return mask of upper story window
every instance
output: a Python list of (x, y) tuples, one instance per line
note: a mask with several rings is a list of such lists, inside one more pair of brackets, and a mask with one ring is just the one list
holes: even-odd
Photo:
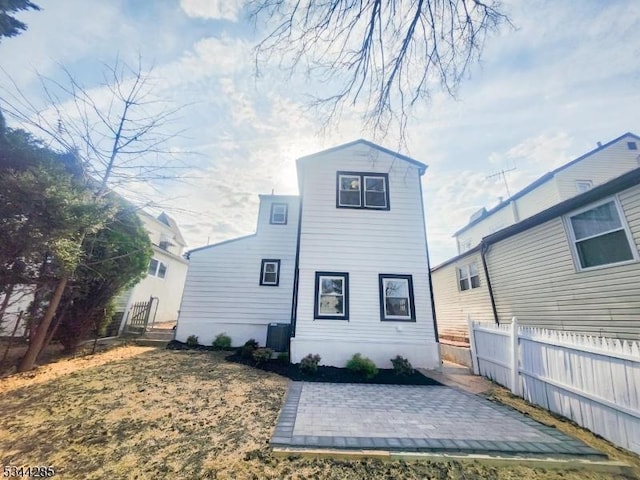
[(288, 206), (286, 203), (272, 203), (271, 207), (270, 216), (270, 224), (283, 224), (281, 225), (287, 224)]
[(590, 180), (580, 180), (576, 181), (576, 188), (578, 192), (579, 193), (583, 193), (589, 190), (593, 187), (593, 182)]
[(471, 249), (471, 240), (469, 239), (465, 239), (467, 240), (463, 240), (459, 241), (459, 253), (463, 253)]
[(160, 261), (154, 258), (152, 258), (149, 265), (148, 270), (148, 275), (157, 277), (161, 278), (165, 278), (167, 269), (167, 265)]
[(326, 272), (316, 272), (315, 285), (315, 298), (314, 319), (325, 319), (348, 320), (349, 316), (348, 301), (348, 273)]
[(280, 259), (263, 259), (261, 265), (260, 281), (260, 285), (267, 286), (279, 286)]
[(627, 142), (628, 149), (631, 150), (638, 150), (637, 143), (632, 141), (633, 142)]
[(577, 267), (581, 270), (599, 266), (614, 264), (631, 261), (637, 258), (637, 253), (627, 226), (621, 214), (621, 209), (616, 199), (611, 198), (597, 204), (584, 208), (566, 216), (565, 220), (568, 230)]
[(412, 279), (412, 275), (403, 275), (379, 274), (379, 281), (381, 321), (416, 321)]
[(463, 291), (471, 289), (480, 287), (480, 279), (477, 265), (476, 261), (461, 267), (457, 268), (458, 282), (460, 291)]
[(337, 172), (337, 182), (336, 203), (338, 208), (357, 208), (389, 210), (388, 174), (380, 173)]

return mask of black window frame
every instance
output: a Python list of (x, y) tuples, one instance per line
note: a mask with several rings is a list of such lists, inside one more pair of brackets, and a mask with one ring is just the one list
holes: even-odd
[[(342, 171), (336, 171), (336, 208), (346, 209), (373, 210), (387, 211), (390, 210), (389, 187), (389, 177), (388, 173), (376, 172), (364, 172)], [(360, 187), (360, 205), (340, 205), (340, 176), (355, 176), (359, 177)], [(385, 206), (369, 206), (365, 204), (366, 197), (365, 180), (366, 177), (382, 178), (384, 180), (385, 190)]]
[[(338, 272), (316, 271), (315, 276), (314, 312), (314, 320), (332, 320), (349, 321), (349, 273), (345, 272)], [(321, 314), (319, 311), (319, 305), (320, 295), (319, 290), (321, 277), (326, 277), (324, 276), (339, 277), (343, 277), (343, 315), (333, 315)]]
[[(379, 295), (380, 317), (380, 321), (391, 322), (416, 322), (415, 297), (414, 293), (412, 275), (408, 274), (381, 274), (379, 276)], [(409, 301), (410, 315), (406, 318), (388, 318), (385, 312), (385, 302), (386, 298), (384, 294), (384, 279), (398, 279), (407, 280), (408, 282)]]
[[(262, 286), (268, 286), (275, 287), (279, 286), (280, 271), (281, 263), (281, 259), (262, 259), (261, 262), (260, 279), (259, 284)], [(276, 270), (276, 279), (275, 283), (265, 283), (264, 281), (265, 267), (267, 263), (275, 263), (277, 267)]]
[[(279, 202), (275, 202), (271, 204), (270, 215), (270, 219), (269, 223), (273, 225), (286, 225), (288, 221), (288, 205), (287, 203)], [(276, 206), (283, 206), (285, 210), (284, 213), (284, 222), (275, 222), (273, 216), (274, 218), (274, 211)]]

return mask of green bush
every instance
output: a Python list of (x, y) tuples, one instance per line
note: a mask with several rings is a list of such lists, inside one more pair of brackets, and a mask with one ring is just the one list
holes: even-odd
[(186, 345), (189, 347), (194, 348), (198, 346), (199, 345), (198, 336), (194, 335), (190, 335), (187, 339), (186, 341)]
[(321, 359), (320, 355), (316, 354), (309, 354), (301, 359), (299, 368), (303, 373), (311, 375), (317, 371), (318, 365)]
[(253, 352), (252, 356), (256, 363), (257, 364), (261, 364), (271, 359), (273, 351), (269, 348), (258, 348), (253, 351)]
[(287, 352), (282, 352), (278, 354), (277, 357), (278, 362), (285, 364), (288, 364), (289, 362), (289, 353)]
[(240, 350), (240, 355), (244, 358), (250, 359), (253, 358), (253, 352), (258, 348), (259, 344), (255, 339), (249, 339)]
[(217, 335), (212, 343), (212, 346), (217, 349), (222, 349), (220, 350), (229, 349), (231, 346), (231, 338), (227, 335), (223, 333), (221, 333)]
[(356, 353), (346, 364), (346, 368), (368, 379), (374, 377), (378, 372), (375, 363), (370, 359), (366, 357), (363, 357), (360, 353)]
[(414, 369), (408, 359), (405, 358), (399, 355), (394, 358), (390, 359), (393, 366), (394, 372), (397, 375), (402, 376), (406, 375), (407, 376), (414, 374)]

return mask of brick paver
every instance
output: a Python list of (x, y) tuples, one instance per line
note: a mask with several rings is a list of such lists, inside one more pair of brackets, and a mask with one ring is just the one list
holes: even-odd
[(341, 384), (292, 382), (271, 441), (272, 446), (325, 447), (347, 449), (382, 449), (387, 450), (517, 454), (604, 457), (601, 453), (551, 427), (544, 426), (508, 407), (496, 404), (478, 396), (445, 386), (416, 386)]

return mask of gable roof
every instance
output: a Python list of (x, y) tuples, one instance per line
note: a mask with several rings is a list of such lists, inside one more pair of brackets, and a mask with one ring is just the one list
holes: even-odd
[(434, 271), (457, 261), (471, 254), (481, 251), (482, 247), (495, 243), (532, 228), (552, 219), (556, 218), (588, 205), (604, 198), (640, 184), (640, 168), (636, 168), (603, 184), (596, 186), (585, 192), (565, 200), (521, 221), (482, 238), (481, 242), (473, 248), (447, 260), (432, 269)]
[(175, 234), (175, 240), (183, 246), (187, 245), (186, 243), (175, 220), (164, 212), (162, 212), (156, 219), (161, 222), (170, 227)]
[(510, 203), (523, 196), (554, 177), (558, 173), (595, 154), (611, 146), (626, 137), (631, 137), (640, 142), (640, 137), (630, 132), (628, 132), (602, 145), (559, 167), (552, 171), (545, 174), (510, 197), (500, 203), (463, 227), (454, 233), (452, 236), (455, 237), (477, 224), (497, 211), (505, 207)]
[(349, 148), (358, 145), (364, 145), (409, 163), (418, 168), (420, 175), (423, 175), (428, 167), (427, 165), (412, 158), (386, 148), (364, 139), (359, 139), (354, 141), (340, 145), (312, 154), (298, 158), (298, 163), (310, 161), (326, 154)]

